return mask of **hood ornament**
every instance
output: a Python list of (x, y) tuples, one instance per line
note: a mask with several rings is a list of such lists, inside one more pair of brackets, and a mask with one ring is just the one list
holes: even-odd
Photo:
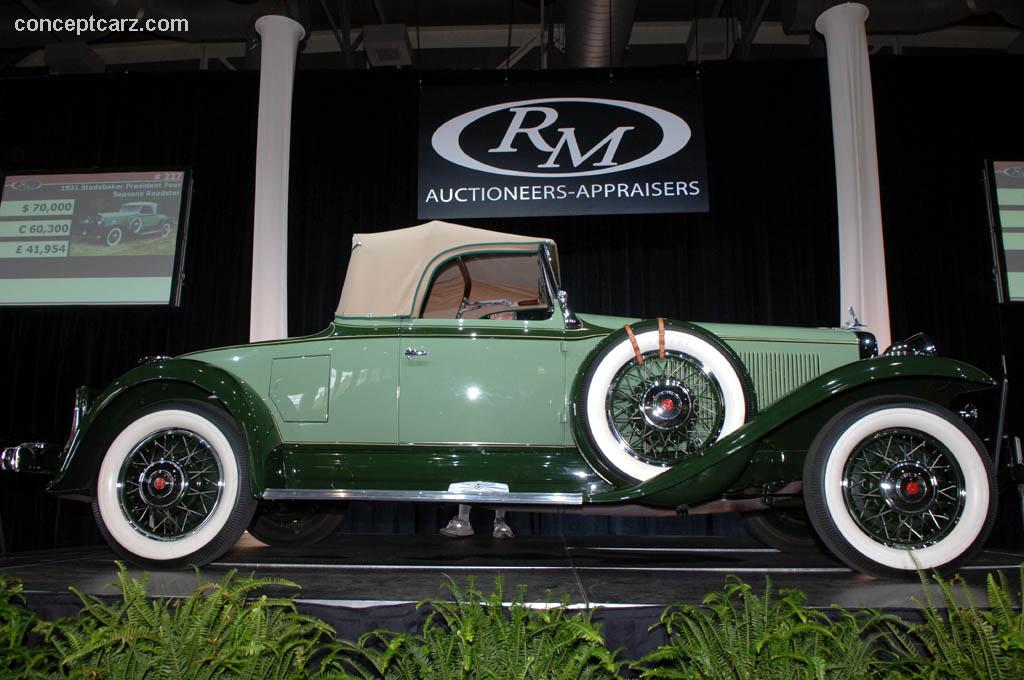
[(859, 320), (856, 314), (854, 307), (850, 304), (848, 311), (850, 315), (850, 319), (844, 325), (845, 328), (852, 330), (860, 329), (865, 327)]

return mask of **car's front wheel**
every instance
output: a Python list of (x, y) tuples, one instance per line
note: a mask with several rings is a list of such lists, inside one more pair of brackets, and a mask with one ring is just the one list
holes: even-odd
[(803, 489), (809, 517), (828, 548), (851, 567), (876, 576), (910, 575), (920, 568), (950, 574), (980, 550), (991, 529), (995, 517), (996, 493), (992, 464), (979, 437), (949, 410), (921, 400), (881, 399), (859, 403), (838, 414), (818, 433), (805, 462)]
[(743, 517), (746, 527), (752, 536), (763, 544), (786, 553), (795, 553), (821, 550), (813, 527), (805, 511), (801, 508), (785, 508), (764, 510), (744, 513)]
[(119, 244), (123, 238), (123, 231), (118, 227), (114, 227), (107, 232), (105, 239), (108, 246), (114, 246)]
[(333, 534), (344, 519), (345, 504), (337, 502), (325, 503), (275, 501), (261, 503), (248, 530), (250, 534), (258, 540), (268, 545), (281, 546), (307, 546), (320, 542)]
[(201, 402), (183, 401), (152, 405), (126, 424), (110, 444), (100, 466), (92, 508), (103, 537), (119, 555), (134, 562), (156, 568), (177, 568), (208, 563), (223, 554), (239, 537), (251, 521), (256, 505), (250, 493), (248, 466), (243, 439), (235, 423), (226, 413)]

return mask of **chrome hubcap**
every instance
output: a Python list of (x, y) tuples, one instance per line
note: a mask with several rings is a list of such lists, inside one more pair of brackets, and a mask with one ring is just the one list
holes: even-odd
[(669, 431), (684, 426), (692, 414), (693, 402), (690, 391), (677, 380), (669, 378), (662, 378), (653, 382), (646, 390), (641, 401), (641, 410), (647, 424), (657, 429)]
[(935, 543), (945, 537), (956, 525), (963, 513), (966, 495), (962, 472), (952, 453), (942, 443), (921, 431), (905, 428), (895, 428), (877, 433), (863, 440), (853, 451), (844, 469), (843, 478), (844, 501), (853, 518), (864, 531), (883, 544), (904, 549), (919, 549)]
[(159, 460), (145, 468), (140, 474), (138, 480), (138, 492), (143, 502), (152, 507), (159, 508), (168, 507), (179, 501), (182, 496), (188, 488), (188, 480), (178, 464), (165, 460)]
[(882, 477), (879, 486), (879, 490), (887, 504), (896, 511), (911, 514), (926, 512), (935, 501), (938, 480), (925, 466), (912, 462), (900, 462), (891, 466)]
[(148, 537), (159, 540), (175, 540), (191, 534), (202, 526), (213, 513), (219, 503), (223, 487), (221, 467), (212, 447), (200, 436), (190, 431), (171, 428), (152, 433), (137, 444), (126, 458), (119, 475), (118, 486), (121, 508), (126, 518), (135, 530)]

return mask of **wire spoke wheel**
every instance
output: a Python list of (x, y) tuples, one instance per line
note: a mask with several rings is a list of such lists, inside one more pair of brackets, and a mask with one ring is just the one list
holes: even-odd
[(648, 464), (668, 466), (697, 454), (721, 433), (724, 416), (724, 401), (721, 387), (716, 379), (701, 362), (683, 353), (668, 351), (662, 359), (655, 350), (644, 354), (642, 364), (635, 359), (625, 364), (612, 379), (606, 398), (606, 412), (609, 426), (623, 448), (631, 455)]
[(905, 549), (919, 549), (940, 541), (952, 531), (962, 516), (967, 496), (962, 470), (950, 450), (936, 439), (921, 431), (907, 428), (894, 428), (878, 432), (860, 442), (850, 456), (843, 471), (842, 484), (844, 500), (853, 518), (865, 532), (884, 545)]
[(171, 428), (157, 431), (142, 439), (125, 458), (118, 477), (118, 493), (122, 511), (132, 528), (148, 538), (167, 541), (177, 540), (198, 530), (213, 514), (221, 499), (223, 487), (223, 472), (218, 458), (210, 444), (196, 433), (183, 429)]

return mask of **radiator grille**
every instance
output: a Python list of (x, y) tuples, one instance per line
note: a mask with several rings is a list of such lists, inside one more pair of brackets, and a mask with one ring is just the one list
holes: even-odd
[(759, 409), (763, 409), (797, 387), (819, 375), (821, 371), (819, 354), (813, 353), (740, 352), (740, 357), (744, 363), (753, 381)]

